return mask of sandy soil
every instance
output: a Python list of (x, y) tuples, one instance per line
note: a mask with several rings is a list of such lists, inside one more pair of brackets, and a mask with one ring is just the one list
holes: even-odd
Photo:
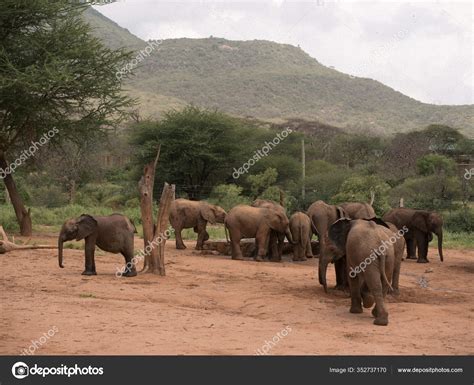
[[(147, 275), (130, 278), (116, 278), (114, 271), (124, 263), (120, 255), (100, 253), (96, 258), (98, 276), (88, 277), (80, 275), (83, 268), (83, 251), (65, 249), (65, 269), (58, 268), (55, 250), (20, 251), (1, 255), (2, 263), (0, 333), (0, 354), (18, 354), (55, 326), (58, 332), (37, 347), (33, 354), (95, 354), (104, 355), (127, 354), (207, 354), (218, 355), (253, 354), (278, 333), (283, 336), (268, 354), (367, 354), (372, 355), (391, 354), (473, 354), (473, 296), (474, 250), (445, 250), (445, 263), (440, 263), (435, 249), (430, 249), (431, 264), (418, 264), (413, 261), (405, 261), (402, 266), (400, 298), (389, 298), (388, 308), (390, 324), (386, 327), (374, 326), (369, 310), (359, 314), (349, 314), (350, 299), (341, 292), (331, 290), (326, 295), (317, 282), (315, 266), (318, 259), (295, 263), (286, 258), (283, 263), (259, 263), (252, 261), (233, 261), (224, 256), (204, 255), (194, 250), (194, 242), (187, 242), (188, 250), (174, 250), (174, 241), (166, 244), (166, 277)], [(55, 237), (46, 235), (33, 241), (55, 244)], [(334, 269), (330, 268), (329, 283), (335, 284)], [(425, 286), (418, 283), (422, 276), (427, 281)], [(135, 239), (137, 248), (143, 245), (141, 240)]]

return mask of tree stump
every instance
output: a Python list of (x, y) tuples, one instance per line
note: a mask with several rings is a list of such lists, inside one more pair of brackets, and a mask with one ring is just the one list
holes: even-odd
[(139, 189), (141, 197), (140, 203), (144, 242), (144, 266), (141, 273), (149, 273), (158, 274), (162, 276), (166, 275), (165, 270), (164, 251), (166, 241), (169, 236), (167, 233), (169, 211), (171, 203), (174, 199), (175, 193), (175, 185), (171, 185), (165, 183), (160, 200), (156, 225), (154, 224), (153, 215), (153, 188), (156, 168), (160, 153), (160, 146), (157, 150), (157, 154), (154, 160), (144, 166), (144, 173), (139, 182)]

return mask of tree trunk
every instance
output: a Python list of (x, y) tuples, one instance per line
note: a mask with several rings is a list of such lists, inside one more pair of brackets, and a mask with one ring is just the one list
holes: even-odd
[[(17, 218), (20, 228), (20, 234), (23, 236), (31, 236), (32, 233), (31, 209), (26, 209), (20, 196), (15, 183), (13, 179), (12, 174), (5, 175), (4, 182), (7, 190)], [(8, 166), (4, 153), (0, 151), (0, 168), (6, 170)]]
[(159, 247), (153, 250), (157, 251), (156, 255), (152, 253), (154, 260), (154, 265), (159, 275), (166, 276), (165, 270), (164, 253), (167, 236), (166, 231), (168, 226), (170, 205), (175, 198), (175, 185), (170, 185), (165, 183), (160, 200), (160, 204), (157, 219), (157, 225), (155, 231), (155, 243), (159, 241)]
[(144, 169), (144, 173), (139, 182), (138, 186), (141, 197), (140, 202), (141, 216), (143, 229), (144, 247), (145, 255), (144, 266), (141, 272), (154, 271), (156, 267), (152, 265), (154, 261), (151, 257), (151, 253), (147, 253), (147, 246), (152, 244), (154, 236), (153, 209), (153, 191), (155, 172), (159, 157), (161, 145), (157, 148), (157, 153), (155, 160), (145, 165)]
[(71, 180), (69, 186), (69, 204), (74, 204), (76, 192), (76, 184), (75, 180)]
[(145, 257), (144, 266), (141, 273), (151, 273), (165, 276), (164, 250), (167, 237), (166, 233), (169, 217), (169, 211), (171, 203), (174, 199), (175, 191), (175, 186), (165, 183), (160, 200), (160, 203), (156, 227), (153, 221), (153, 190), (155, 173), (160, 153), (160, 148), (159, 146), (155, 160), (144, 166), (144, 174), (139, 182), (139, 189), (141, 197), (140, 203), (144, 240), (144, 253)]

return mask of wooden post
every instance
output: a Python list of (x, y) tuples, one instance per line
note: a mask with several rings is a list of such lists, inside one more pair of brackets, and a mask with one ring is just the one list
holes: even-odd
[[(140, 203), (141, 214), (143, 230), (144, 246), (144, 250), (147, 251), (147, 246), (153, 242), (154, 236), (153, 209), (153, 191), (155, 172), (160, 153), (161, 145), (157, 148), (157, 155), (153, 161), (145, 165), (144, 169), (144, 173), (138, 184), (139, 190), (141, 196)], [(149, 269), (153, 271), (154, 270), (153, 261), (150, 254), (145, 252), (144, 266), (141, 272), (147, 272)]]
[(139, 182), (139, 189), (141, 197), (140, 205), (143, 229), (144, 245), (144, 266), (141, 273), (149, 273), (158, 274), (162, 276), (166, 275), (165, 268), (165, 258), (164, 260), (165, 244), (168, 236), (166, 232), (168, 224), (170, 206), (175, 197), (175, 185), (165, 184), (161, 195), (157, 217), (156, 227), (153, 218), (153, 190), (155, 173), (160, 153), (161, 146), (159, 146), (155, 160), (144, 166), (144, 174)]
[(165, 245), (167, 238), (166, 229), (167, 231), (169, 220), (169, 214), (170, 206), (175, 197), (175, 185), (170, 185), (165, 183), (160, 200), (159, 209), (157, 217), (157, 225), (155, 229), (155, 242), (158, 246), (153, 249), (152, 254), (154, 260), (153, 265), (155, 269), (154, 273), (157, 273), (162, 276), (166, 276), (164, 255)]

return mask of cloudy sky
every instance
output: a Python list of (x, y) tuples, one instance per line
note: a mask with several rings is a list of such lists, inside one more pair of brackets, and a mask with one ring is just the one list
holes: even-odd
[(156, 0), (123, 0), (106, 6), (96, 6), (97, 10), (144, 40), (185, 37), (191, 38), (220, 37), (232, 40), (262, 39), (299, 46), (323, 64), (352, 75), (376, 79), (397, 90), (420, 101), (437, 104), (474, 104), (473, 83), (474, 40), (473, 19), (474, 1), (431, 1), (415, 0), (410, 2), (394, 1), (308, 0), (304, 1), (262, 0), (227, 1), (185, 0), (176, 2)]

